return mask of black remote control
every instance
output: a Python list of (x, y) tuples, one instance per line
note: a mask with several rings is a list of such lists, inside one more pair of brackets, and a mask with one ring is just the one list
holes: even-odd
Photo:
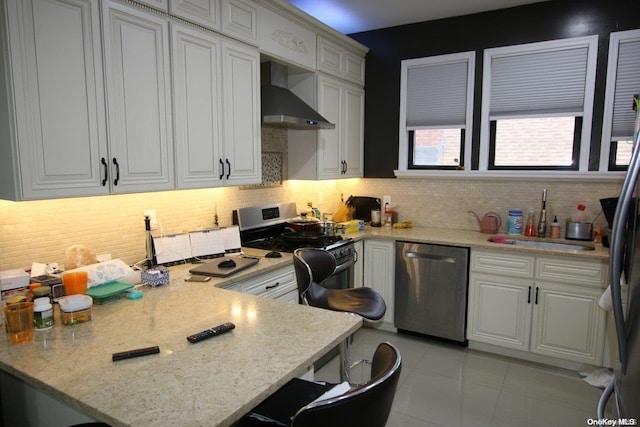
[(160, 351), (158, 346), (153, 346), (151, 347), (143, 348), (126, 351), (123, 352), (113, 353), (112, 358), (113, 362), (117, 361), (132, 358), (155, 354), (158, 354)]
[(235, 328), (234, 324), (230, 322), (226, 322), (226, 323), (216, 326), (210, 329), (205, 330), (196, 334), (188, 336), (187, 339), (190, 343), (196, 343), (209, 338), (220, 335), (229, 331)]

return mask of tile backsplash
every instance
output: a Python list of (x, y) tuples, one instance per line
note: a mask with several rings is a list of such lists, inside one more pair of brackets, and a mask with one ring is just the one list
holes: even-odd
[[(231, 225), (232, 209), (248, 206), (293, 201), (301, 211), (309, 200), (323, 212), (334, 211), (339, 205), (341, 196), (357, 195), (381, 197), (390, 194), (400, 220), (411, 219), (416, 226), (477, 230), (477, 222), (468, 210), (482, 214), (494, 210), (506, 221), (509, 208), (521, 208), (526, 213), (530, 208), (539, 213), (542, 188), (548, 188), (548, 209), (551, 221), (556, 214), (561, 223), (574, 212), (578, 203), (586, 204), (588, 213), (595, 215), (600, 211), (599, 198), (616, 197), (621, 183), (597, 183), (512, 181), (401, 179), (354, 179), (323, 181), (287, 181), (286, 131), (270, 129), (262, 132), (263, 152), (282, 152), (282, 185), (219, 188), (21, 202), (0, 201), (0, 270), (29, 267), (33, 261), (63, 263), (66, 248), (76, 243), (91, 246), (97, 254), (108, 253), (131, 264), (145, 258), (144, 210), (155, 209), (162, 228), (155, 233), (169, 234), (212, 227), (216, 209), (221, 227)], [(607, 227), (602, 215), (595, 224)]]

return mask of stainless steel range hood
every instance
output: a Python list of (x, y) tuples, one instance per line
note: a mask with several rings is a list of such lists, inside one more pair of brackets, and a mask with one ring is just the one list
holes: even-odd
[(263, 125), (268, 126), (300, 130), (335, 129), (335, 125), (329, 122), (311, 107), (299, 98), (287, 88), (288, 75), (286, 66), (270, 61), (261, 64), (261, 98), (262, 120)]

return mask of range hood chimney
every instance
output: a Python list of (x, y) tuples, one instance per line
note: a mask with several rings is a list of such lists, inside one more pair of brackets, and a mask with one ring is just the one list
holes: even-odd
[(288, 74), (286, 66), (270, 61), (261, 64), (261, 108), (263, 125), (282, 128), (301, 130), (335, 129), (335, 125), (329, 122), (312, 108), (290, 91), (287, 87)]

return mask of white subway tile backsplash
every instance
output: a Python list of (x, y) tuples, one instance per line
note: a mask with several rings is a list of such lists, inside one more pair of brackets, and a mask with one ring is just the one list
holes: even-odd
[[(506, 222), (509, 208), (521, 208), (526, 212), (531, 208), (538, 214), (542, 189), (548, 188), (548, 209), (551, 220), (556, 214), (563, 227), (564, 219), (573, 213), (578, 203), (584, 203), (593, 215), (600, 211), (599, 198), (617, 196), (620, 183), (587, 183), (511, 182), (456, 180), (392, 179), (351, 179), (335, 181), (285, 181), (281, 187), (259, 188), (225, 188), (39, 201), (17, 202), (0, 201), (0, 270), (29, 267), (32, 261), (63, 263), (65, 249), (74, 244), (87, 244), (98, 253), (108, 253), (129, 263), (140, 261), (145, 257), (143, 213), (145, 209), (156, 209), (163, 233), (167, 234), (212, 227), (214, 210), (216, 203), (221, 226), (231, 225), (231, 211), (240, 207), (288, 201), (295, 201), (301, 211), (308, 201), (318, 204), (318, 193), (323, 192), (324, 205), (320, 206), (322, 211), (335, 211), (343, 193), (345, 199), (350, 195), (363, 195), (381, 197), (389, 193), (401, 219), (412, 219), (416, 226), (453, 228), (478, 230), (477, 221), (467, 211), (472, 210), (480, 214), (495, 210)], [(596, 225), (607, 227), (602, 215)]]

